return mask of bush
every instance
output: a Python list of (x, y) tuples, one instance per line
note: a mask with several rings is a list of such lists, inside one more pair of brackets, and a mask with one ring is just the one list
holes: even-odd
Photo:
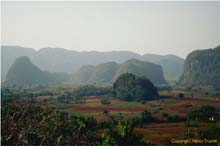
[(162, 113), (163, 117), (168, 117), (168, 113)]
[(54, 145), (81, 145), (88, 146), (95, 145), (99, 140), (97, 133), (96, 135), (97, 129), (97, 123), (94, 119), (88, 118), (87, 119), (79, 117), (71, 116), (70, 117), (65, 113), (61, 113), (54, 111), (52, 111), (38, 107), (26, 102), (20, 103), (16, 102), (16, 104), (11, 104), (5, 105), (2, 109), (2, 140), (1, 138), (2, 145), (43, 145), (47, 146)]
[(147, 102), (145, 101), (141, 101), (141, 104), (145, 104)]
[(74, 101), (76, 103), (84, 103), (84, 101), (79, 97), (90, 96), (94, 96), (107, 95), (111, 93), (112, 93), (112, 89), (109, 87), (98, 87), (90, 85), (84, 85), (86, 86), (81, 86), (77, 88), (73, 88), (75, 89), (68, 91), (70, 90), (65, 91), (65, 92), (58, 95), (57, 101), (60, 102)]
[(146, 110), (142, 112), (141, 111), (140, 117), (137, 117), (133, 118), (133, 121), (134, 125), (141, 127), (144, 127), (142, 126), (146, 123), (155, 122), (159, 121), (157, 119), (153, 117), (151, 113)]
[(214, 108), (216, 107), (208, 106), (202, 106), (200, 109), (192, 111), (187, 114), (187, 118), (191, 120), (207, 121), (208, 121), (210, 117), (211, 117), (215, 118), (213, 119), (217, 121), (220, 119), (220, 113), (219, 109)]
[(110, 114), (108, 110), (103, 110), (103, 112), (102, 112), (105, 116), (109, 116)]
[(178, 122), (182, 120), (177, 114), (172, 115), (168, 116), (168, 121), (173, 122)]
[(105, 105), (109, 105), (110, 103), (111, 102), (107, 99), (102, 99), (101, 102), (101, 104)]
[(184, 98), (186, 96), (182, 93), (179, 93), (175, 96), (178, 98)]
[(212, 139), (219, 139), (219, 136), (220, 126), (218, 121), (216, 124), (206, 130), (201, 130), (200, 133), (201, 138)]
[(199, 122), (195, 120), (190, 121), (192, 120), (186, 120), (184, 124), (186, 127), (199, 127)]
[[(53, 145), (62, 146), (70, 145), (81, 146), (105, 146), (128, 145), (145, 145), (142, 139), (142, 135), (137, 135), (133, 134), (133, 130), (135, 126), (134, 119), (120, 120), (117, 127), (114, 127), (114, 124), (110, 122), (103, 122), (99, 124), (97, 122), (94, 118), (89, 117), (89, 118), (78, 117), (64, 112), (61, 113), (57, 111), (46, 109), (48, 108), (42, 108), (26, 101), (15, 101), (3, 105), (2, 107), (1, 122), (2, 126), (1, 133), (1, 145), (8, 145), (31, 146), (40, 145), (49, 146)], [(98, 133), (98, 131), (105, 130), (101, 137)]]

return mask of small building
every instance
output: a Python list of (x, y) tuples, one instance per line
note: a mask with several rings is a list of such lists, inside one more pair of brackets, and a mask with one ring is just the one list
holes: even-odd
[(209, 121), (214, 121), (214, 117), (209, 117)]

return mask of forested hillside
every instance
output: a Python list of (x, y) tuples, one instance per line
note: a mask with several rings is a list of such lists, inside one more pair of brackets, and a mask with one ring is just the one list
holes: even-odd
[(217, 47), (213, 49), (201, 50), (194, 51), (187, 56), (184, 67), (184, 72), (180, 80), (180, 84), (187, 85), (220, 85), (220, 46)]
[(95, 84), (93, 83), (100, 84), (112, 84), (117, 78), (119, 76), (124, 73), (132, 73), (139, 76), (143, 76), (147, 78), (153, 82), (155, 84), (166, 84), (161, 66), (149, 62), (132, 59), (120, 64), (118, 64), (114, 62), (109, 62), (95, 66), (84, 66), (81, 68), (74, 75), (73, 73), (72, 82), (73, 82), (81, 84)]
[(33, 48), (27, 48), (16, 46), (1, 46), (2, 64), (2, 73), (1, 77), (4, 82), (7, 73), (9, 69), (13, 63), (16, 59), (21, 56), (28, 56), (32, 62), (34, 64), (42, 70), (53, 72), (59, 72), (74, 73), (80, 68), (85, 65), (95, 65), (102, 64), (107, 62), (111, 62), (122, 63), (130, 59), (136, 59), (140, 60), (147, 61), (160, 65), (164, 71), (164, 75), (167, 80), (178, 80), (179, 76), (182, 74), (184, 59), (181, 58), (174, 55), (162, 55), (150, 54), (140, 55), (132, 52), (126, 51), (97, 52), (96, 51), (86, 52), (79, 52), (65, 49), (61, 48), (43, 48), (36, 52)]

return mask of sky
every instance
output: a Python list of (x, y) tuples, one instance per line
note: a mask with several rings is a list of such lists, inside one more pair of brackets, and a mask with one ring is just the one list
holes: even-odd
[(1, 45), (13, 45), (33, 48), (37, 50), (46, 47), (56, 47), (79, 51), (130, 51), (142, 54), (162, 54), (160, 55), (173, 54), (185, 58), (187, 54), (196, 49), (204, 49), (213, 48), (220, 44), (220, 2), (149, 2), (151, 1), (133, 2), (129, 1), (125, 2), (79, 2), (69, 1), (63, 2), (59, 1), (49, 2), (43, 1), (21, 2), (17, 1), (13, 2), (1, 2)]

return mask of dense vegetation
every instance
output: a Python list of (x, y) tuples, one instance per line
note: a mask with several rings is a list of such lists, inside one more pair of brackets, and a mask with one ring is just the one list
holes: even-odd
[[(118, 128), (114, 128), (114, 126), (110, 123), (103, 124), (99, 123), (93, 118), (86, 118), (78, 117), (64, 113), (37, 106), (27, 101), (21, 100), (20, 101), (16, 100), (15, 102), (7, 102), (3, 105), (2, 110), (2, 135), (1, 139), (2, 145), (16, 145), (25, 146), (27, 145), (32, 146), (41, 145), (48, 146), (55, 145), (59, 146), (63, 145), (70, 146), (77, 146), (81, 145), (86, 146), (113, 146), (129, 144), (148, 145), (142, 140), (142, 136), (137, 136), (133, 134), (133, 130), (136, 126), (133, 120), (122, 120), (118, 121)], [(98, 134), (98, 130), (105, 130), (102, 134)]]
[(98, 142), (98, 138), (96, 134), (96, 127), (97, 125), (94, 119), (85, 119), (72, 116), (67, 120), (65, 116), (65, 114), (59, 113), (38, 107), (29, 103), (23, 101), (22, 103), (10, 103), (3, 106), (2, 111), (2, 145), (28, 145), (32, 146), (41, 145), (83, 145), (88, 146), (96, 144)]
[(158, 97), (158, 93), (157, 90), (152, 83), (152, 82), (147, 79), (143, 77), (138, 77), (134, 75), (129, 73), (125, 73), (125, 74), (120, 75), (113, 85), (114, 95), (117, 98), (121, 100), (128, 101), (143, 101), (155, 99)]
[(220, 120), (220, 110), (215, 108), (211, 106), (203, 106), (199, 109), (194, 111), (189, 112), (188, 115), (188, 119), (203, 121), (209, 121), (210, 119), (210, 118), (217, 121)]
[(220, 129), (220, 125), (218, 121), (217, 123), (212, 126), (206, 130), (201, 130), (200, 132), (201, 138), (215, 139), (219, 139), (220, 135), (220, 131), (219, 133)]
[[(195, 107), (195, 102), (190, 103), (186, 103), (185, 100), (189, 100), (187, 97), (183, 98), (165, 98), (148, 102), (141, 100), (141, 102), (134, 102), (118, 101), (118, 99), (113, 99), (111, 94), (116, 92), (110, 87), (97, 87), (89, 85), (80, 87), (64, 86), (47, 86), (31, 87), (27, 88), (23, 87), (18, 87), (2, 88), (2, 106), (1, 111), (2, 135), (1, 139), (2, 145), (18, 145), (24, 146), (28, 145), (32, 146), (39, 145), (66, 145), (105, 146), (122, 146), (127, 145), (131, 146), (152, 145), (151, 142), (156, 143), (151, 139), (155, 137), (159, 139), (161, 135), (166, 136), (171, 134), (170, 139), (174, 135), (171, 130), (167, 135), (162, 131), (171, 128), (176, 125), (176, 128), (182, 128), (182, 133), (185, 137), (194, 138), (218, 138), (219, 132), (219, 110), (211, 106), (201, 106), (201, 108)], [(123, 79), (120, 83), (120, 87), (131, 87), (135, 89), (130, 83), (136, 83), (137, 79), (144, 79), (131, 74), (127, 73), (122, 75)], [(87, 113), (89, 110), (84, 111), (85, 113), (81, 114), (77, 111), (70, 111), (76, 107), (81, 108), (88, 106), (90, 109), (92, 106), (97, 107), (102, 109), (94, 113)], [(180, 109), (177, 108), (177, 113), (174, 108), (173, 113), (167, 111), (167, 107), (171, 109), (173, 105), (180, 105), (181, 110), (186, 110), (186, 117), (179, 114)], [(127, 109), (133, 111), (128, 114), (122, 110), (117, 112), (117, 109)], [(170, 91), (170, 87), (160, 88), (161, 92), (165, 90)], [(144, 107), (144, 109), (134, 112), (136, 108)], [(126, 90), (127, 93), (134, 90)], [(100, 121), (99, 117), (105, 117)], [(110, 109), (116, 109), (116, 113), (115, 111)], [(191, 101), (195, 100), (192, 97)], [(80, 102), (84, 100), (86, 102)], [(157, 129), (154, 131), (151, 129)]]
[(112, 88), (110, 87), (98, 87), (91, 85), (84, 85), (86, 86), (81, 86), (73, 89), (71, 90), (66, 91), (61, 94), (59, 94), (57, 99), (58, 99), (59, 102), (69, 101), (70, 100), (75, 100), (79, 99), (79, 101), (81, 97), (88, 96), (95, 96), (106, 95), (110, 95), (112, 92)]
[(155, 84), (166, 84), (161, 66), (149, 62), (133, 59), (131, 59), (121, 64), (118, 64), (114, 62), (109, 62), (95, 66), (84, 66), (79, 69), (73, 76), (73, 82), (79, 83), (82, 84), (89, 84), (93, 83), (100, 84), (112, 84), (117, 78), (119, 76), (124, 73), (128, 72), (139, 76), (143, 76), (147, 78), (153, 82)]
[[(32, 90), (37, 90), (37, 88), (36, 87), (31, 89), (32, 88), (27, 89), (23, 87), (18, 87), (15, 86), (11, 87), (2, 87), (1, 92), (1, 100), (2, 102), (15, 99), (26, 98), (33, 100), (38, 96), (52, 96), (56, 94), (56, 92), (46, 91), (48, 90), (42, 91), (35, 91), (35, 92)], [(46, 88), (45, 86), (44, 88)]]
[(133, 59), (127, 61), (122, 64), (118, 64), (114, 62), (110, 62), (98, 65), (94, 67), (90, 66), (83, 67), (77, 72), (71, 76), (67, 74), (63, 73), (51, 73), (40, 70), (37, 66), (33, 64), (28, 57), (24, 56), (16, 59), (14, 63), (10, 68), (6, 77), (6, 81), (4, 83), (7, 87), (8, 85), (12, 86), (14, 85), (19, 86), (30, 86), (45, 85), (58, 83), (62, 83), (66, 82), (77, 85), (95, 84), (102, 85), (111, 85), (120, 74), (127, 72), (132, 73), (139, 76), (145, 76), (155, 84), (166, 84), (163, 73), (162, 68), (158, 65), (148, 62), (141, 61)]
[(180, 79), (180, 84), (187, 85), (187, 86), (192, 85), (197, 85), (201, 86), (208, 85), (213, 85), (217, 86), (220, 85), (220, 46), (217, 47), (213, 49), (200, 50), (194, 51), (187, 56), (184, 67), (184, 71), (182, 76)]
[(24, 56), (17, 58), (10, 68), (8, 72), (6, 78), (6, 82), (5, 80), (4, 85), (9, 86), (17, 85), (18, 86), (25, 86), (42, 85), (46, 85), (59, 82), (64, 81), (68, 78), (68, 75), (67, 74), (57, 73), (52, 74), (48, 72), (42, 71), (35, 65), (31, 63), (30, 59), (28, 57)]

